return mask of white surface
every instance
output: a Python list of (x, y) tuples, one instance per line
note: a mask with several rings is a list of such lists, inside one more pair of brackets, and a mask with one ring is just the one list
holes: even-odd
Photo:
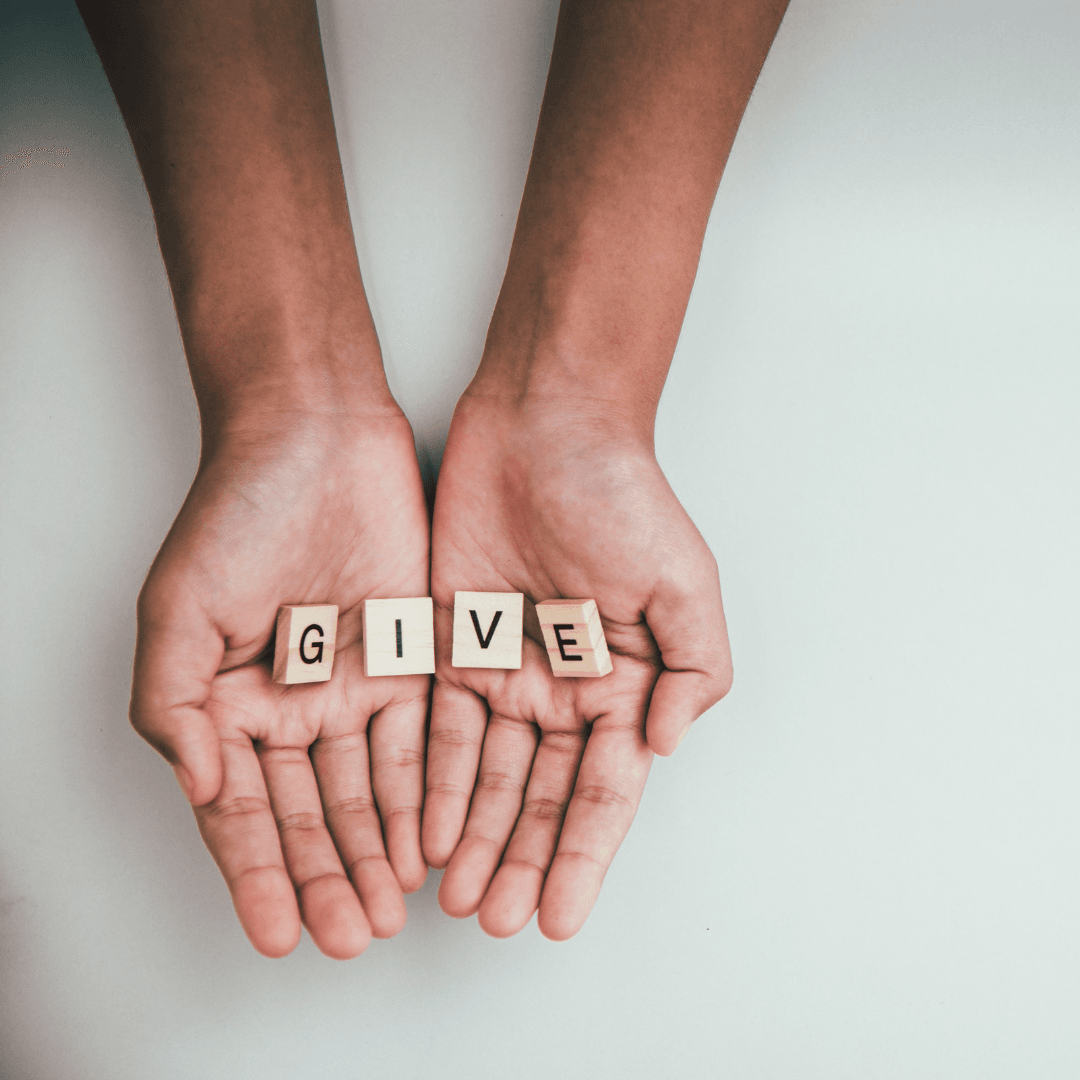
[[(304, 1078), (703, 1078), (731, 1080), (1074, 1079), (1080, 1072), (1080, 678), (1078, 450), (1080, 11), (1072, 1), (794, 0), (747, 115), (721, 189), (659, 424), (659, 457), (720, 562), (737, 670), (734, 691), (651, 776), (640, 812), (583, 933), (563, 946), (543, 941), (534, 926), (502, 943), (437, 911), (437, 874), (410, 902), (407, 930), (346, 965), (324, 959), (306, 940), (289, 959), (268, 962), (250, 951), (168, 768), (125, 727), (135, 592), (195, 469), (198, 428), (147, 202), (116, 108), (73, 10), (11, 3), (0, 14), (0, 156), (45, 144), (70, 148), (64, 169), (31, 167), (0, 179), (0, 589), (4, 667), (0, 756), (0, 1075), (6, 1080), (264, 1080)], [(455, 398), (477, 360), (511, 236), (553, 29), (553, 0), (331, 1), (320, 7), (360, 256), (393, 383), (434, 463)]]

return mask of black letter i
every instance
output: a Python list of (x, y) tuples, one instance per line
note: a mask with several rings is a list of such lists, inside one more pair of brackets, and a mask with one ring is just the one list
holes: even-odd
[(402, 624), (402, 620), (400, 619), (395, 620), (396, 636), (396, 655), (399, 659), (403, 657)]

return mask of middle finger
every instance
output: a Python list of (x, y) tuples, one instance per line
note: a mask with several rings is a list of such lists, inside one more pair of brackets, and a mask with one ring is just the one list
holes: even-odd
[(370, 941), (371, 929), (357, 895), (347, 877), (325, 823), (319, 791), (307, 749), (299, 747), (266, 747), (259, 747), (259, 756), (274, 817), (277, 823), (287, 870), (297, 890), (302, 919), (319, 949), (332, 958), (351, 958), (362, 952)]
[(544, 733), (536, 755), (521, 813), (500, 865), (484, 897), (479, 913), (480, 926), (491, 936), (507, 937), (521, 930), (537, 909), (544, 881), (554, 855), (585, 747), (588, 731)]
[(519, 814), (537, 743), (537, 729), (532, 723), (510, 719), (493, 714), (487, 725), (478, 776), (462, 838), (454, 851), (440, 886), (439, 901), (444, 911), (454, 917), (468, 917), (477, 911)]

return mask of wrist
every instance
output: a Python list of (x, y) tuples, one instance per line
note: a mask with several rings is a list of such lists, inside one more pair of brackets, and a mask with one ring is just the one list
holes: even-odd
[(517, 388), (492, 381), (475, 380), (462, 395), (455, 410), (451, 434), (468, 432), (489, 446), (501, 447), (500, 454), (547, 461), (568, 457), (590, 457), (601, 454), (654, 455), (652, 417), (627, 409), (623, 403), (533, 387), (522, 393)]
[(360, 422), (354, 418), (346, 422), (319, 415), (294, 416), (270, 426), (265, 424), (230, 428), (211, 437), (204, 433), (200, 462), (189, 500), (193, 508), (223, 498), (268, 508), (288, 509), (294, 502), (309, 505), (324, 499), (329, 512), (353, 514), (379, 510), (357, 493), (379, 488), (380, 477), (391, 476), (407, 501), (411, 484), (422, 497), (420, 478), (411, 428), (401, 412), (394, 416)]
[(415, 457), (415, 446), (409, 421), (395, 404), (380, 411), (367, 405), (357, 411), (302, 409), (293, 404), (276, 408), (266, 402), (249, 405), (224, 419), (215, 417), (213, 422), (202, 421), (202, 462), (277, 459), (283, 453), (299, 453), (307, 463), (317, 468), (320, 460), (360, 459), (374, 447), (397, 442), (410, 456)]
[(387, 384), (371, 318), (329, 319), (280, 305), (251, 305), (248, 309), (229, 312), (216, 311), (214, 319), (182, 319), (182, 331), (202, 423), (204, 445), (239, 440), (289, 438), (297, 434), (325, 429), (344, 433), (376, 424), (405, 422)]
[(612, 357), (585, 337), (567, 334), (540, 340), (538, 336), (515, 345), (494, 347), (490, 337), (481, 364), (461, 399), (466, 406), (498, 413), (520, 430), (570, 432), (651, 446), (663, 375), (651, 379), (648, 366), (624, 355)]
[(523, 255), (512, 256), (486, 339), (483, 357), (468, 392), (476, 395), (528, 404), (542, 410), (563, 409), (650, 440), (663, 387), (672, 360), (693, 275), (644, 273), (635, 259), (622, 259), (600, 235), (568, 245), (554, 253), (533, 250), (537, 246), (522, 241)]

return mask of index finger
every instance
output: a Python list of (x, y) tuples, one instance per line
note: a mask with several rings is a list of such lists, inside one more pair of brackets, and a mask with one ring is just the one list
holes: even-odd
[(240, 922), (254, 947), (265, 956), (280, 957), (290, 952), (299, 941), (301, 924), (295, 891), (286, 869), (278, 828), (273, 815), (262, 770), (250, 739), (240, 735), (221, 741), (225, 772), (220, 792), (212, 802), (194, 809), (202, 838), (226, 880)]
[(597, 719), (590, 733), (560, 837), (558, 847), (545, 881), (539, 907), (538, 924), (542, 933), (552, 940), (564, 940), (574, 935), (582, 926), (593, 907), (608, 868), (632, 822), (644, 788), (653, 756), (638, 722), (612, 722)]

